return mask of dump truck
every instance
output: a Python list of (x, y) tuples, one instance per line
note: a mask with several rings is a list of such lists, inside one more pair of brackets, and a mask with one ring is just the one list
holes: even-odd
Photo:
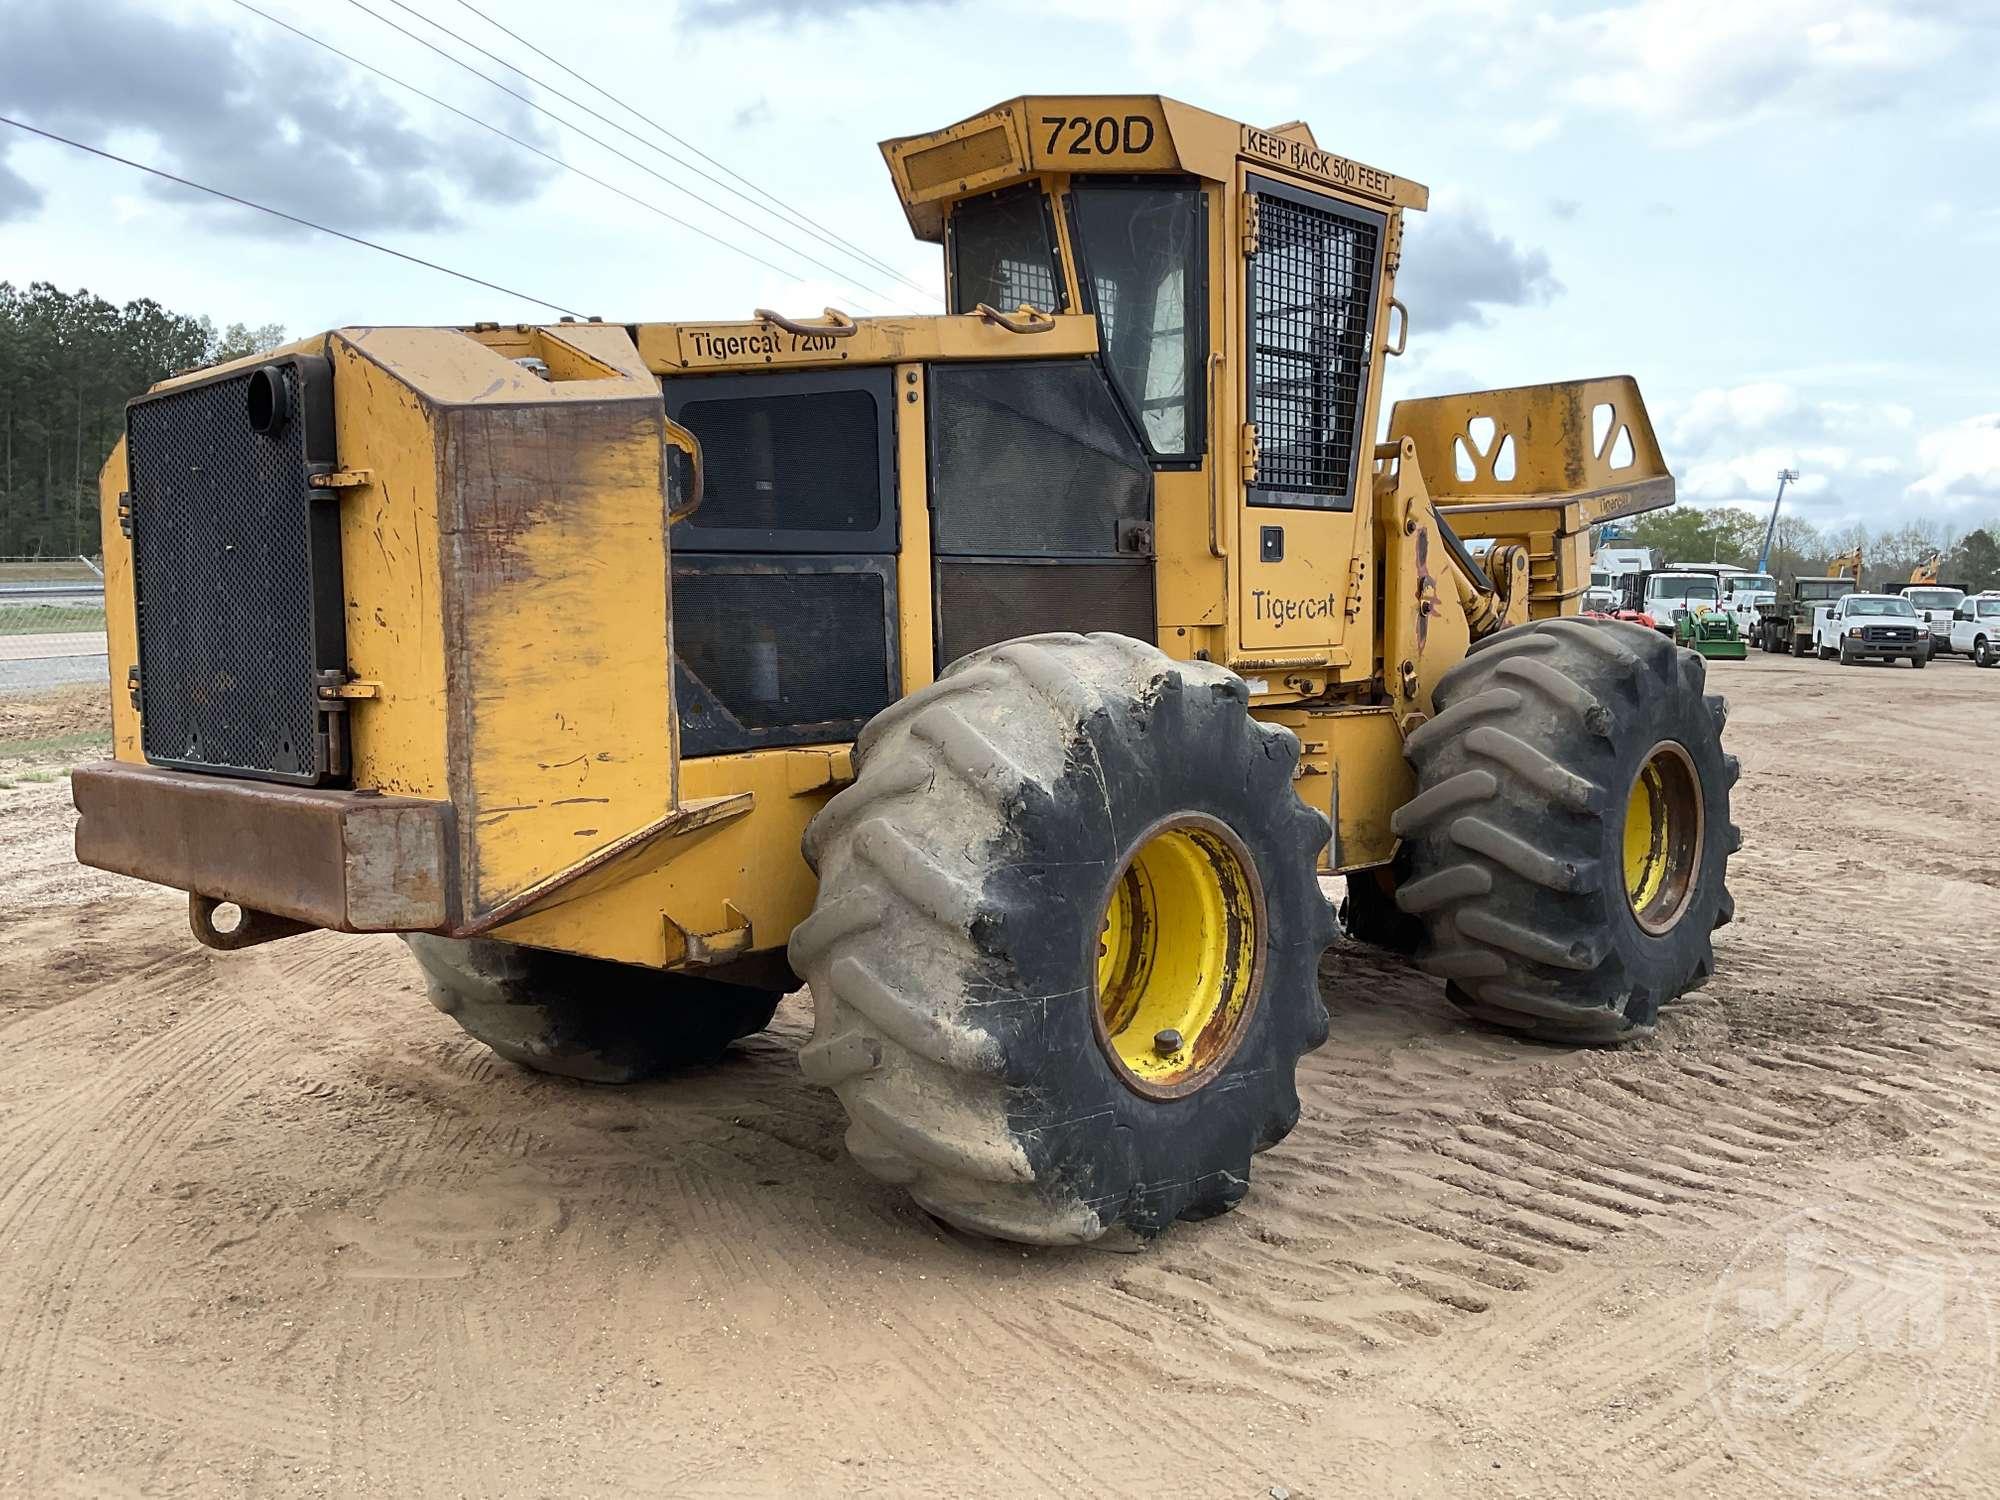
[(1757, 605), (1759, 620), (1757, 639), (1763, 651), (1804, 657), (1813, 651), (1816, 630), (1827, 609), (1836, 601), (1861, 590), (1855, 576), (1843, 574), (1793, 579), (1790, 599)]
[(1395, 283), (1422, 185), (1321, 148), (1303, 124), (1260, 129), (1157, 96), (1023, 97), (881, 149), (913, 233), (943, 249), (949, 313), (902, 319), (760, 310), (745, 321), (343, 328), (163, 384), (135, 401), (102, 479), (115, 758), (74, 775), (81, 860), (187, 892), (194, 937), (224, 951), (315, 930), (404, 935), (438, 1008), (514, 1063), (600, 1082), (666, 1075), (768, 1025), (780, 996), (808, 984), (814, 1019), (801, 1070), (839, 1095), (853, 1160), (955, 1227), (1030, 1244), (1145, 1235), (1229, 1209), (1298, 1118), (1297, 1066), (1330, 1032), (1320, 968), (1338, 927), (1320, 878), (1347, 876), (1352, 935), (1409, 952), (1472, 1018), (1562, 1044), (1609, 1044), (1651, 1032), (1665, 1003), (1710, 978), (1734, 829), (1722, 699), (1705, 691), (1703, 660), (1650, 630), (1577, 618), (1594, 524), (1671, 503), (1674, 488), (1635, 381), (1624, 376), (1400, 402), (1382, 419), (1383, 369), (1409, 331)]

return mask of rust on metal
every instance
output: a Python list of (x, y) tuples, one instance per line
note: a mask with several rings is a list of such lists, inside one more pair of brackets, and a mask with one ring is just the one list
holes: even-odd
[(103, 761), (74, 772), (71, 793), (81, 817), (75, 836), (78, 861), (306, 925), (350, 932), (425, 930), (442, 927), (450, 920), (449, 805), (442, 802), (254, 782)]
[(277, 916), (251, 907), (238, 905), (239, 918), (232, 926), (220, 927), (214, 921), (219, 908), (226, 904), (211, 897), (189, 893), (189, 920), (192, 933), (204, 946), (221, 951), (234, 951), (318, 930), (315, 924)]

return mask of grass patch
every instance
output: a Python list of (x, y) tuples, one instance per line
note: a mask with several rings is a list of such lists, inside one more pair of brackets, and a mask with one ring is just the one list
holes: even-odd
[(74, 633), (106, 629), (106, 616), (103, 606), (51, 606), (29, 607), (0, 607), (0, 636)]
[(94, 730), (35, 740), (0, 741), (0, 755), (10, 759), (25, 759), (33, 757), (67, 754), (94, 749), (108, 751), (112, 745), (109, 730)]

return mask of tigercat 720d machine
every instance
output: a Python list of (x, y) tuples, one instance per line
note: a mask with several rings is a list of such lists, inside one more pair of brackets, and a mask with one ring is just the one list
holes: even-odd
[(136, 401), (103, 482), (116, 758), (75, 775), (81, 860), (188, 891), (195, 935), (225, 949), (312, 929), (405, 934), (438, 1005), (501, 1055), (532, 1068), (615, 1082), (716, 1055), (806, 980), (816, 1013), (802, 1068), (843, 1100), (854, 1158), (952, 1224), (1026, 1242), (1079, 1242), (1222, 1212), (1297, 1120), (1296, 1065), (1329, 1031), (1317, 973), (1337, 926), (1317, 877), (1346, 873), (1353, 936), (1411, 952), (1472, 1015), (1546, 1039), (1599, 1044), (1648, 1033), (1663, 1003), (1708, 978), (1734, 831), (1721, 699), (1704, 695), (1703, 661), (1644, 628), (1577, 618), (1592, 524), (1669, 503), (1673, 489), (1634, 381), (1619, 377), (1399, 403), (1379, 430), (1383, 364), (1407, 332), (1394, 281), (1419, 185), (1322, 150), (1302, 124), (1258, 130), (1158, 97), (1023, 98), (883, 150), (915, 235), (944, 246), (951, 313), (922, 319), (759, 314), (745, 323), (343, 329), (164, 385)]

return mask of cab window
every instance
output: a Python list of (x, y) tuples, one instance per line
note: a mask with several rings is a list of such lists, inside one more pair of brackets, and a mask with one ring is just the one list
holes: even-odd
[(1097, 179), (1078, 182), (1069, 198), (1071, 221), (1079, 245), (1080, 277), (1088, 308), (1097, 315), (1106, 367), (1154, 460), (1198, 460), (1202, 449), (1202, 383), (1207, 354), (1204, 263), (1206, 203), (1198, 185)]
[(1384, 216), (1255, 176), (1249, 180), (1257, 195), (1258, 247), (1248, 264), (1248, 399), (1259, 448), (1258, 477), (1249, 492), (1250, 505), (1353, 509), (1358, 471), (1367, 454), (1365, 422)]
[(982, 303), (1010, 313), (1024, 305), (1049, 313), (1063, 311), (1063, 290), (1046, 199), (1034, 184), (1023, 185), (959, 203), (951, 215), (947, 235), (954, 313), (971, 313)]

